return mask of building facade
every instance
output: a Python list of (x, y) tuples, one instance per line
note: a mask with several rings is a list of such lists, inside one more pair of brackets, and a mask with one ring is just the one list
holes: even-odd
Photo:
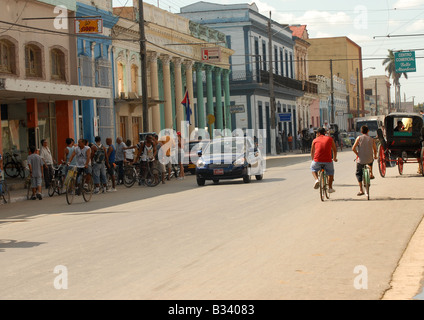
[[(75, 101), (103, 97), (110, 92), (102, 88), (93, 88), (80, 85), (78, 80), (77, 63), (77, 41), (73, 28), (72, 19), (42, 19), (23, 21), (24, 17), (74, 17), (78, 6), (75, 1), (39, 1), (3, 0), (0, 18), (3, 29), (0, 33), (0, 93), (1, 119), (0, 152), (20, 151), (24, 160), (26, 159), (28, 147), (32, 145), (39, 147), (42, 139), (48, 140), (54, 158), (62, 159), (66, 138), (75, 137), (74, 116), (74, 107)], [(59, 4), (65, 6), (57, 8)]]
[[(149, 131), (158, 133), (165, 129), (184, 131), (181, 122), (189, 120), (185, 108), (181, 103), (187, 90), (192, 111), (190, 118), (189, 133), (195, 138), (206, 135), (213, 136), (214, 129), (222, 130), (231, 128), (229, 118), (229, 61), (233, 51), (225, 46), (225, 34), (193, 22), (188, 19), (144, 3), (144, 13), (148, 66), (147, 70)], [(121, 16), (113, 30), (114, 38), (114, 50), (115, 88), (114, 93), (115, 101), (117, 134), (125, 139), (136, 140), (142, 121), (141, 82), (139, 58), (139, 33), (137, 21), (138, 17), (138, 8), (136, 4), (134, 7), (114, 8), (115, 14)], [(220, 54), (219, 61), (206, 61), (202, 56), (202, 49), (218, 49)], [(126, 41), (132, 38), (136, 41)]]
[[(374, 105), (370, 108), (372, 108), (372, 115), (386, 115), (390, 112), (391, 90), (391, 86), (389, 77), (385, 75), (381, 75), (379, 76), (371, 76), (364, 79), (364, 87), (365, 95), (367, 96), (373, 97)], [(376, 110), (375, 101), (376, 99), (378, 102), (377, 108)]]
[[(296, 99), (304, 95), (301, 81), (295, 80), (294, 53), (294, 42), (291, 31), (287, 25), (283, 25), (259, 13), (258, 7), (254, 3), (248, 4), (223, 5), (206, 2), (198, 2), (182, 8), (180, 14), (198, 23), (220, 31), (225, 34), (228, 47), (235, 51), (231, 59), (231, 70), (230, 77), (232, 113), (231, 118), (232, 128), (237, 128), (242, 130), (253, 129), (255, 133), (259, 130), (266, 132), (266, 152), (276, 153), (276, 135), (280, 131), (287, 135), (291, 133), (295, 138), (298, 126), (297, 119), (297, 106)], [(274, 131), (272, 121), (270, 77), (271, 72), (273, 73), (276, 114), (281, 113), (289, 114), (288, 121), (281, 122), (277, 121)]]
[[(364, 94), (362, 58), (362, 51), (361, 47), (347, 37), (333, 37), (331, 38), (321, 38), (307, 39), (312, 44), (308, 51), (310, 60), (309, 69), (311, 75), (321, 75), (331, 79), (334, 74), (345, 81), (348, 94), (348, 101), (346, 113), (350, 115), (348, 121), (348, 125), (349, 129), (353, 128), (353, 117), (364, 116), (364, 105), (365, 103)], [(329, 116), (330, 121), (336, 117), (334, 109)]]

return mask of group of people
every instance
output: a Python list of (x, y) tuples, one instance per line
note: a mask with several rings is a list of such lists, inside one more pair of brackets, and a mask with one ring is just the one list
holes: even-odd
[[(329, 178), (328, 181), (329, 188), (328, 192), (331, 193), (335, 192), (333, 185), (335, 171), (333, 162), (337, 162), (337, 148), (333, 139), (329, 135), (328, 130), (324, 127), (322, 127), (317, 130), (316, 137), (312, 142), (311, 153), (312, 162), (310, 166), (314, 180), (314, 188), (318, 190), (319, 186), (318, 173), (321, 169), (321, 165), (324, 165), (325, 171)], [(362, 171), (365, 165), (370, 167), (370, 178), (374, 179), (372, 168), (374, 159), (377, 159), (377, 147), (374, 139), (368, 135), (369, 130), (367, 126), (362, 126), (361, 131), (362, 135), (357, 138), (352, 148), (352, 150), (357, 157), (356, 162), (356, 170), (355, 174), (359, 185), (359, 191), (356, 195), (361, 196), (365, 194), (363, 189), (362, 178)]]

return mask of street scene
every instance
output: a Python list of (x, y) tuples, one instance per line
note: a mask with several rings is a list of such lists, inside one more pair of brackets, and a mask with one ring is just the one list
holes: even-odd
[[(0, 0), (0, 167), (0, 300), (156, 300), (160, 301), (359, 300), (424, 300), (424, 193), (424, 102), (420, 42), (424, 1), (379, 1), (365, 5), (306, 1), (304, 5), (288, 2), (189, 1), (97, 0), (92, 1)], [(224, 309), (175, 305), (166, 310), (168, 316), (220, 314), (260, 316), (258, 305), (245, 303)]]

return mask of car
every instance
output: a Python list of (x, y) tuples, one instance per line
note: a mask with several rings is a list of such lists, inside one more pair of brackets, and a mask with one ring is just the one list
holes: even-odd
[(211, 141), (207, 140), (195, 140), (193, 141), (189, 141), (188, 154), (185, 154), (185, 158), (183, 163), (184, 171), (186, 172), (190, 172), (191, 174), (195, 174), (196, 168), (196, 163), (198, 159), (198, 151), (205, 148), (209, 143)]
[(251, 182), (251, 176), (254, 175), (257, 180), (262, 180), (265, 166), (264, 160), (260, 151), (255, 146), (253, 139), (250, 137), (222, 137), (214, 139), (203, 149), (198, 152), (199, 158), (196, 164), (196, 178), (198, 186), (204, 186), (207, 180), (212, 180), (216, 185), (220, 180), (235, 179), (242, 178), (245, 183)]

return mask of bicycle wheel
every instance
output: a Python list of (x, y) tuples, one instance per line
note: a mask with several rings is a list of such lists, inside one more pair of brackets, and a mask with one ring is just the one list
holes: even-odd
[(13, 178), (15, 178), (19, 176), (19, 168), (17, 163), (13, 162), (9, 162), (5, 164), (4, 169), (5, 173), (10, 177)]
[(48, 193), (49, 197), (52, 197), (54, 194), (56, 190), (56, 181), (57, 180), (53, 179), (50, 184), (49, 188), (48, 189)]
[(161, 175), (160, 171), (156, 168), (151, 168), (148, 172), (145, 180), (145, 184), (150, 187), (154, 187), (158, 185), (160, 183), (161, 179)]
[(369, 200), (370, 196), (370, 191), (369, 193), (370, 187), (370, 174), (368, 169), (366, 168), (364, 168), (363, 171), (363, 183), (366, 195), (367, 195), (367, 200)]
[(320, 171), (319, 174), (319, 183), (320, 197), (321, 201), (324, 201), (325, 187), (325, 175), (323, 171)]
[(397, 162), (398, 166), (398, 171), (401, 176), (403, 174), (403, 170), (404, 162), (402, 158), (400, 157), (399, 157)]
[(71, 205), (73, 201), (75, 194), (76, 181), (75, 178), (73, 178), (69, 180), (66, 186), (66, 200), (69, 206), (70, 205)]
[(84, 175), (82, 184), (83, 182), (82, 192), (83, 198), (85, 202), (89, 202), (91, 200), (94, 188), (94, 186), (92, 178), (91, 177), (88, 183), (84, 183), (85, 177)]
[(10, 192), (8, 187), (6, 183), (3, 180), (2, 185), (1, 200), (2, 200), (4, 204), (6, 204), (10, 203)]
[(124, 177), (123, 181), (125, 186), (128, 188), (132, 187), (136, 181), (137, 175), (136, 169), (132, 167), (127, 167), (124, 172)]

